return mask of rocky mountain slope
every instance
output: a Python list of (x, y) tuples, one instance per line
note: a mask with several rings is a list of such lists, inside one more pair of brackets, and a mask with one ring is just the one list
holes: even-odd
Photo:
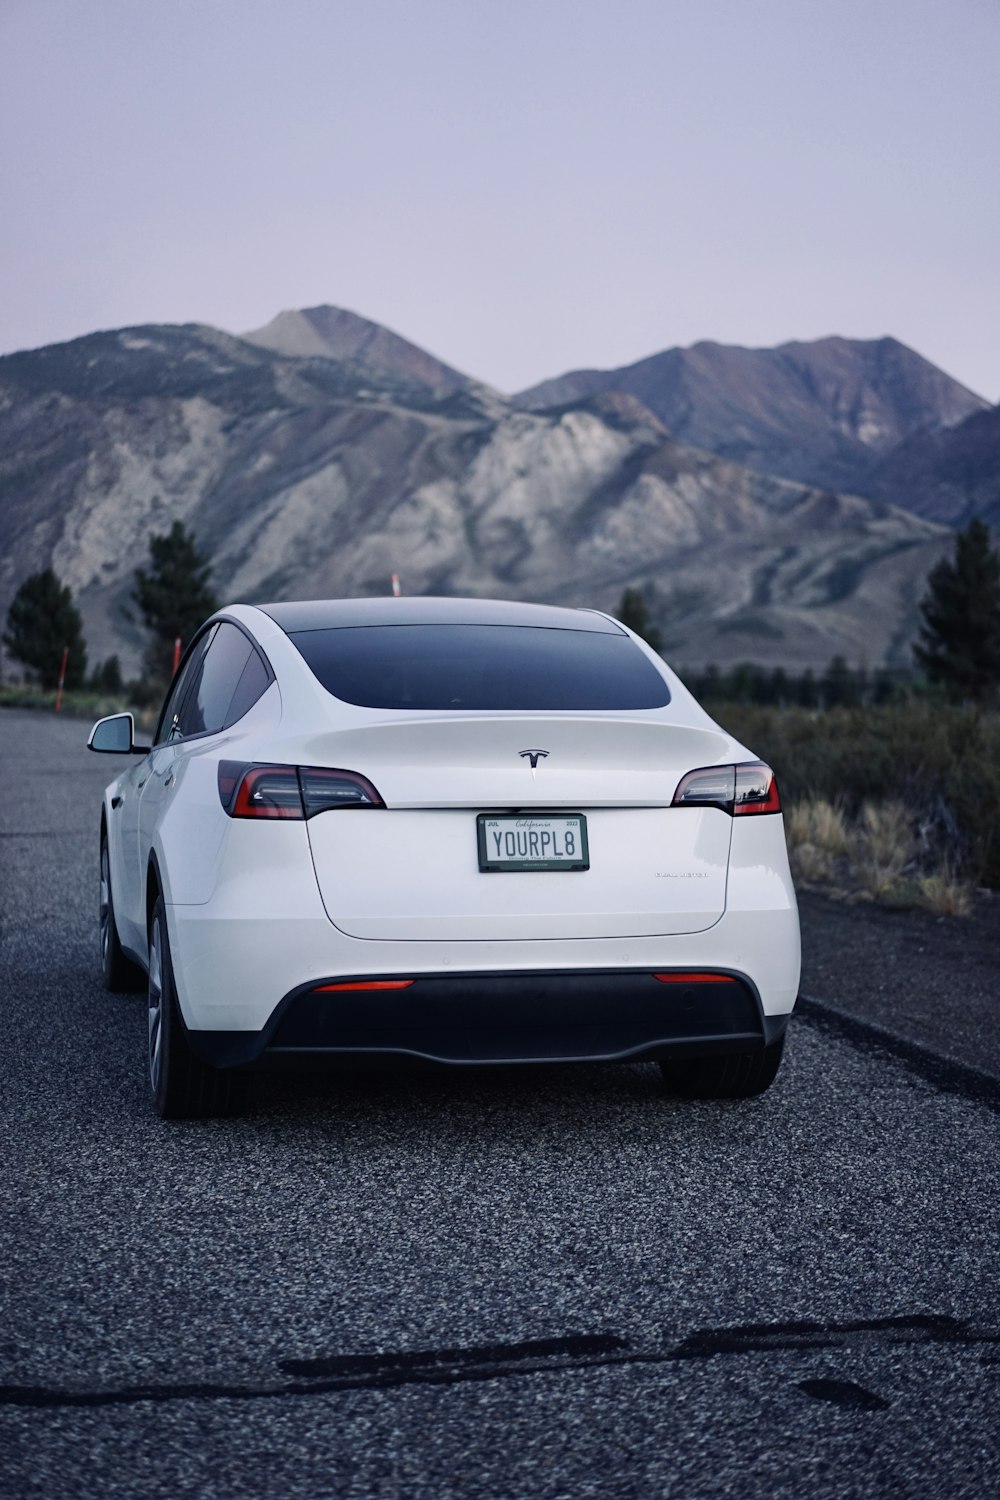
[(442, 388), (389, 341), (381, 370), (364, 343), (353, 342), (351, 357), (292, 356), (197, 325), (131, 328), (0, 359), (0, 619), (24, 576), (50, 564), (73, 589), (83, 614), (92, 660), (117, 650), (134, 667), (142, 637), (129, 612), (133, 569), (146, 561), (148, 538), (181, 518), (213, 559), (216, 586), (223, 598), (248, 600), (386, 592), (394, 570), (408, 593), (468, 593), (581, 603), (613, 610), (626, 584), (647, 586), (672, 660), (685, 666), (744, 660), (819, 667), (838, 651), (856, 662), (905, 661), (926, 573), (950, 542), (942, 528), (887, 505), (768, 475), (678, 441), (644, 403), (629, 395), (598, 393), (543, 412), (517, 408), (469, 380)]
[(562, 406), (602, 391), (621, 391), (640, 398), (678, 439), (756, 469), (808, 484), (886, 498), (876, 476), (882, 457), (909, 436), (924, 429), (943, 430), (984, 409), (988, 404), (894, 338), (867, 341), (827, 338), (811, 343), (789, 343), (774, 349), (748, 349), (707, 342), (666, 351), (617, 370), (576, 370), (516, 395), (515, 403), (532, 411)]
[(885, 498), (895, 497), (914, 513), (951, 526), (963, 526), (976, 515), (1000, 533), (1000, 405), (975, 413), (953, 428), (920, 430), (888, 453), (875, 472), (871, 492)]

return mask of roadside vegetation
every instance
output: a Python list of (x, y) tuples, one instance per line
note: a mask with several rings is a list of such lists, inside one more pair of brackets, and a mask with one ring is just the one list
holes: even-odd
[(889, 705), (815, 710), (717, 702), (705, 705), (722, 725), (774, 767), (783, 801), (793, 866), (800, 884), (826, 888), (835, 894), (900, 906), (923, 906), (947, 914), (961, 914), (977, 885), (1000, 889), (1000, 713), (914, 698)]

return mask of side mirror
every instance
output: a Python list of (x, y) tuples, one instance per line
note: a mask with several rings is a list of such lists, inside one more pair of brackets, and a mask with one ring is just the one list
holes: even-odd
[(131, 713), (123, 713), (103, 718), (96, 723), (90, 733), (87, 744), (89, 749), (100, 753), (121, 754), (144, 754), (148, 752), (149, 746), (137, 746), (134, 742), (134, 721)]

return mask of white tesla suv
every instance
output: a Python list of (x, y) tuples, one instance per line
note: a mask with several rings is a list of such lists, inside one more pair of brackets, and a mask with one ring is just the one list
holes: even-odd
[(106, 789), (101, 816), (101, 950), (107, 987), (148, 989), (149, 1077), (155, 1109), (171, 1118), (232, 1109), (242, 1076), (252, 1064), (309, 1056), (402, 1055), (448, 1064), (580, 1060), (657, 1060), (670, 1090), (691, 1097), (744, 1097), (762, 1092), (775, 1078), (799, 980), (799, 928), (774, 775), (702, 710), (666, 664), (622, 624), (598, 612), (486, 600), (388, 598), (227, 606), (193, 640), (170, 689), (151, 746), (134, 745), (131, 715), (101, 720), (90, 733), (90, 749), (135, 755), (136, 762)]

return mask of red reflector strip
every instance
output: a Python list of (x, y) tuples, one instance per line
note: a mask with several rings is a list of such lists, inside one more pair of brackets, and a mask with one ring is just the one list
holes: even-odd
[(399, 990), (410, 986), (415, 982), (411, 979), (388, 979), (384, 980), (348, 982), (317, 986), (312, 993), (320, 993), (344, 991)]
[(660, 982), (669, 983), (719, 983), (736, 982), (732, 976), (722, 974), (706, 972), (677, 972), (673, 973), (656, 973), (652, 976)]

